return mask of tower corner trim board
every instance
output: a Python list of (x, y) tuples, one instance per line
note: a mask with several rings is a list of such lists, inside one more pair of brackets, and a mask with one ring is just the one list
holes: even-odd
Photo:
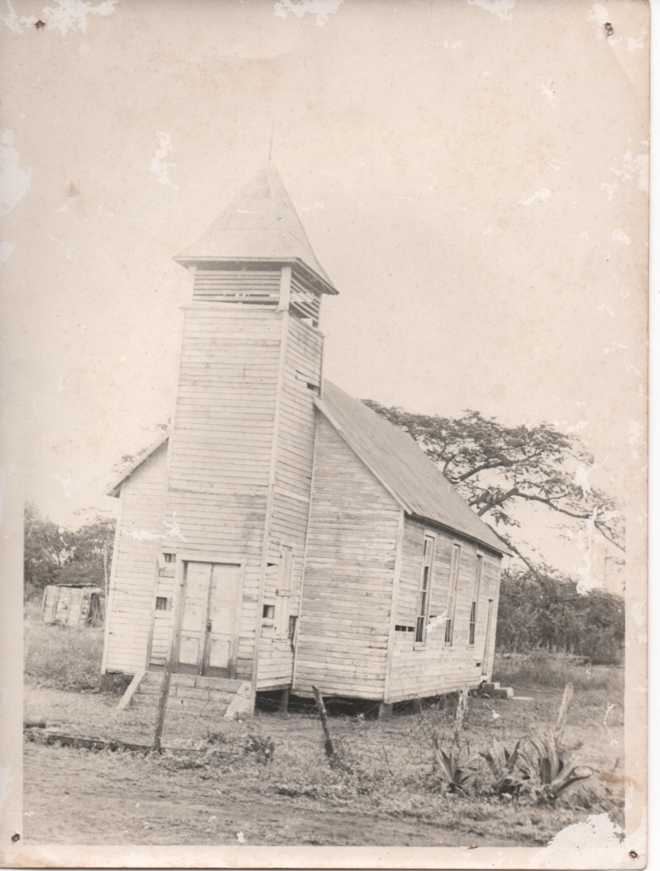
[(475, 686), (491, 676), (501, 563), (509, 547), (476, 515), (409, 436), (323, 377), (323, 337), (319, 330), (323, 298), (339, 292), (319, 262), (277, 171), (270, 165), (239, 193), (199, 241), (175, 258), (192, 269), (192, 302), (185, 307), (175, 407), (170, 428), (128, 467), (108, 492), (122, 502), (112, 569), (104, 657), (104, 670), (135, 674), (169, 665), (176, 672), (251, 682), (253, 691), (282, 688), (306, 694), (316, 685), (325, 694), (392, 702)]

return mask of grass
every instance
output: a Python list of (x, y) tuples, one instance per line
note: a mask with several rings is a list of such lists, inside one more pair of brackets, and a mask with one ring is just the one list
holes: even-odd
[(69, 627), (45, 624), (41, 620), (39, 604), (32, 601), (26, 604), (24, 673), (26, 681), (32, 685), (67, 690), (95, 690), (100, 686), (103, 631), (102, 627)]
[(564, 654), (551, 654), (542, 651), (526, 654), (501, 654), (496, 657), (493, 677), (503, 685), (561, 688), (570, 682), (576, 689), (589, 690), (610, 690), (616, 694), (618, 687), (623, 696), (623, 668), (618, 666), (594, 665), (584, 662), (579, 658)]
[[(91, 837), (109, 837), (101, 803), (96, 814), (84, 797), (93, 794), (98, 779), (117, 783), (116, 816), (120, 843), (133, 809), (122, 811), (121, 798), (129, 792), (138, 804), (160, 789), (152, 804), (160, 821), (136, 836), (138, 842), (169, 843), (174, 825), (180, 843), (204, 843), (209, 836), (175, 822), (189, 816), (182, 799), (189, 791), (208, 803), (209, 814), (231, 816), (231, 808), (240, 808), (241, 820), (271, 819), (269, 832), (254, 825), (254, 843), (291, 843), (290, 820), (294, 816), (305, 831), (295, 830), (299, 842), (348, 843), (369, 827), (390, 819), (383, 829), (394, 843), (436, 843), (443, 832), (460, 842), (545, 844), (558, 830), (590, 813), (607, 812), (621, 824), (623, 803), (623, 682), (621, 669), (598, 666), (590, 670), (567, 658), (499, 657), (495, 677), (529, 700), (511, 700), (471, 697), (458, 745), (455, 741), (452, 705), (429, 705), (419, 714), (402, 714), (381, 722), (360, 716), (331, 716), (330, 727), (342, 764), (331, 766), (324, 755), (321, 729), (314, 710), (290, 714), (288, 719), (263, 711), (241, 722), (219, 721), (212, 710), (191, 716), (173, 710), (167, 714), (163, 755), (111, 754), (29, 744), (26, 759), (26, 807), (39, 807), (60, 786), (48, 778), (49, 759), (67, 769), (68, 811), (54, 802), (41, 824), (53, 839), (69, 825), (77, 795)], [(133, 708), (118, 712), (116, 695), (79, 691), (98, 688), (102, 632), (98, 629), (63, 629), (30, 621), (26, 628), (26, 716), (45, 720), (67, 732), (151, 743), (155, 711)], [(564, 736), (577, 764), (592, 767), (593, 777), (570, 788), (555, 801), (541, 803), (529, 792), (497, 794), (487, 760), (482, 755), (497, 746), (512, 750), (518, 740), (554, 723), (566, 680), (573, 682), (577, 693), (568, 713)], [(455, 773), (460, 789), (448, 788), (447, 773)], [(464, 780), (458, 776), (467, 766), (474, 775)]]

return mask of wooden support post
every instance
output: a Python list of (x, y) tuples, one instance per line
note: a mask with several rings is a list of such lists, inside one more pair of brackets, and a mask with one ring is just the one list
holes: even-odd
[(280, 701), (280, 706), (279, 710), (282, 717), (287, 718), (288, 716), (288, 709), (290, 692), (290, 688), (286, 687), (288, 688), (283, 689), (281, 694)]
[(423, 704), (421, 698), (414, 698), (413, 701), (413, 709), (416, 714), (422, 714), (423, 710)]
[(468, 710), (469, 696), (468, 688), (464, 688), (458, 692), (456, 698), (456, 707), (454, 717), (454, 737), (457, 742), (463, 729), (465, 718)]
[(327, 719), (327, 714), (323, 698), (320, 692), (316, 686), (312, 686), (313, 691), (325, 738), (324, 749), (328, 759), (333, 760), (336, 756), (336, 752), (329, 730)]
[(160, 691), (157, 716), (153, 744), (153, 750), (158, 753), (162, 752), (161, 740), (163, 731), (172, 672), (171, 665), (172, 660), (170, 656), (163, 677)]
[(162, 753), (162, 737), (169, 693), (172, 672), (177, 658), (178, 640), (181, 625), (185, 585), (185, 570), (183, 564), (178, 563), (177, 567), (179, 574), (179, 580), (178, 593), (176, 597), (171, 639), (163, 679), (160, 690), (158, 709), (154, 735), (153, 750), (158, 753)]
[(554, 733), (557, 739), (561, 739), (567, 716), (569, 707), (574, 695), (574, 689), (573, 684), (569, 682), (565, 685), (561, 703), (554, 729)]
[(378, 712), (378, 719), (389, 719), (392, 715), (392, 711), (393, 707), (391, 703), (380, 702)]

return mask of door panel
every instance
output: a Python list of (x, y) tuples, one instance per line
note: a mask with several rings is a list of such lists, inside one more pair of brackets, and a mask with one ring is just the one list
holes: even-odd
[(241, 571), (239, 566), (234, 565), (214, 564), (212, 570), (208, 614), (208, 634), (204, 667), (204, 673), (231, 673), (234, 667)]
[(201, 669), (204, 644), (209, 585), (212, 567), (210, 563), (192, 562), (187, 562), (185, 566), (186, 577), (182, 617), (179, 635), (178, 656), (179, 666), (184, 670), (193, 670), (197, 671)]
[(178, 670), (206, 674), (232, 674), (234, 667), (240, 592), (241, 568), (237, 565), (189, 561), (185, 565), (185, 577), (184, 598), (178, 644)]

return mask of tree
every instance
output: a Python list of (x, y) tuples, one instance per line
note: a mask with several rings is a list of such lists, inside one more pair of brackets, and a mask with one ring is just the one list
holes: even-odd
[(568, 653), (589, 657), (594, 662), (617, 662), (622, 658), (625, 633), (625, 612), (623, 599), (601, 590), (580, 591), (576, 582), (568, 578), (550, 575), (540, 570), (535, 572), (526, 569), (518, 571), (505, 571), (502, 576), (497, 631), (498, 650), (522, 653), (538, 650)]
[(537, 570), (535, 563), (521, 551), (509, 533), (521, 524), (515, 514), (515, 506), (525, 503), (539, 505), (569, 520), (590, 524), (603, 538), (620, 551), (624, 551), (624, 531), (622, 517), (611, 497), (590, 485), (589, 477), (595, 461), (575, 436), (563, 433), (550, 424), (506, 426), (493, 417), (486, 417), (479, 412), (469, 410), (454, 418), (409, 413), (397, 407), (388, 407), (372, 400), (365, 400), (368, 406), (391, 422), (407, 431), (469, 503), (473, 510), (494, 528), (531, 570)]
[(32, 503), (27, 503), (24, 510), (24, 587), (26, 599), (40, 592), (49, 584), (54, 583), (67, 556), (67, 547), (63, 529), (51, 521), (42, 517), (39, 511)]
[(58, 582), (73, 584), (89, 584), (101, 587), (107, 594), (109, 582), (109, 568), (111, 563), (115, 524), (114, 520), (97, 514), (93, 520), (74, 530), (67, 530), (64, 535), (67, 546), (67, 558), (58, 575)]
[(107, 593), (114, 535), (114, 520), (96, 514), (88, 521), (76, 529), (66, 529), (43, 517), (32, 503), (27, 503), (24, 512), (24, 585), (26, 598), (40, 594), (47, 585), (55, 583), (88, 584), (102, 587)]

